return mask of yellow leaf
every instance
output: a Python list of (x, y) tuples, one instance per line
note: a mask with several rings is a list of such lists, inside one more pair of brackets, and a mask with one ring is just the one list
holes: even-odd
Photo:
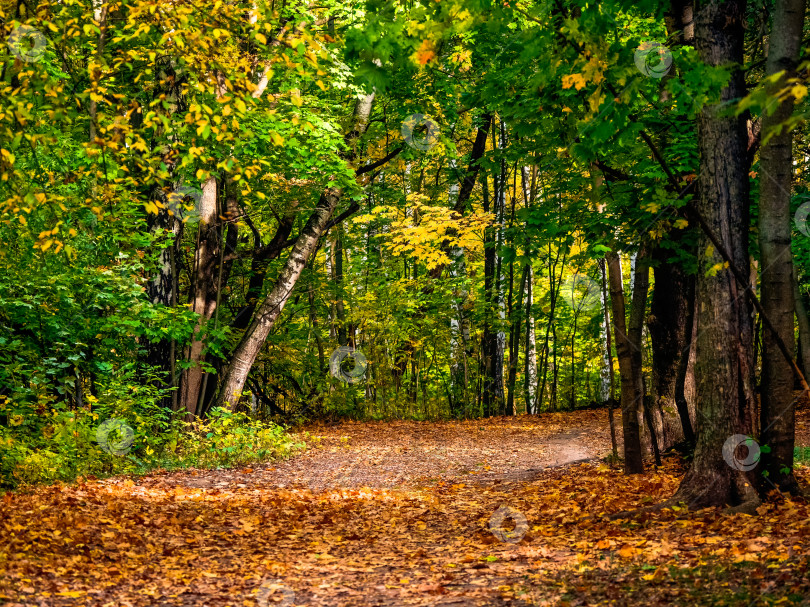
[(618, 550), (618, 554), (623, 558), (632, 558), (638, 551), (632, 546), (628, 544), (623, 544), (621, 548)]
[(283, 145), (284, 141), (283, 137), (276, 132), (274, 131), (269, 131), (269, 135), (274, 145), (279, 146)]
[(570, 74), (562, 77), (562, 85), (565, 90), (574, 86), (576, 90), (580, 90), (585, 86), (586, 82), (585, 77), (581, 74)]

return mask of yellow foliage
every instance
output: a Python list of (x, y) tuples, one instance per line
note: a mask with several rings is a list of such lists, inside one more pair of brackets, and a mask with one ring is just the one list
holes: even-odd
[(449, 208), (424, 204), (422, 195), (412, 195), (408, 198), (414, 205), (402, 214), (393, 209), (378, 207), (372, 210), (372, 214), (356, 218), (355, 222), (367, 221), (372, 217), (384, 217), (392, 220), (383, 245), (393, 254), (409, 256), (417, 259), (430, 270), (450, 262), (445, 250), (456, 247), (466, 250), (480, 250), (483, 245), (482, 233), (484, 229), (493, 224), (494, 216), (489, 213), (476, 213), (460, 216)]

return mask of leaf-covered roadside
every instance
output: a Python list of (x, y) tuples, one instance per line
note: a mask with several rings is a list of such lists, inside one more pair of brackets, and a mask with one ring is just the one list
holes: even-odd
[[(4, 495), (0, 526), (0, 597), (10, 605), (173, 605), (280, 605), (281, 593), (262, 599), (257, 591), (270, 580), (294, 592), (293, 605), (726, 605), (803, 604), (810, 590), (807, 576), (810, 516), (806, 502), (778, 499), (761, 506), (757, 516), (729, 515), (712, 509), (695, 513), (671, 509), (618, 521), (603, 516), (664, 501), (674, 493), (684, 463), (668, 457), (662, 470), (628, 477), (598, 461), (541, 470), (511, 481), (509, 475), (463, 474), (437, 480), (405, 478), (394, 487), (334, 487), (314, 491), (294, 481), (301, 473), (294, 461), (240, 472), (200, 471), (39, 488), (29, 493)], [(313, 468), (342, 450), (364, 457), (375, 435), (382, 446), (397, 450), (402, 429), (380, 424), (344, 424), (322, 430), (322, 459), (310, 453)], [(518, 544), (501, 543), (490, 530), (490, 517), (502, 505), (524, 513), (530, 529)], [(462, 443), (447, 442), (448, 452), (498, 447), (507, 435), (503, 418), (473, 422), (484, 429)], [(279, 488), (279, 479), (265, 472), (282, 473), (289, 470), (288, 488)], [(521, 436), (547, 442), (550, 436), (530, 430)], [(810, 475), (805, 467), (796, 470), (804, 484)]]

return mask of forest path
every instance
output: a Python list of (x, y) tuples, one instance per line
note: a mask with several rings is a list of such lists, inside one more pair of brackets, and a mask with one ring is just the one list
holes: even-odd
[[(672, 497), (684, 472), (680, 461), (668, 457), (663, 468), (629, 477), (597, 460), (574, 463), (583, 457), (598, 458), (611, 450), (605, 410), (442, 423), (348, 423), (308, 429), (315, 447), (288, 461), (237, 470), (197, 470), (88, 481), (4, 495), (0, 512), (0, 603), (12, 607), (472, 607), (550, 605), (700, 605), (709, 597), (727, 605), (771, 604), (784, 595), (810, 596), (810, 580), (803, 574), (810, 559), (810, 506), (782, 499), (764, 505), (760, 517), (729, 517), (716, 510), (689, 515), (667, 509), (631, 522), (610, 520), (599, 515), (634, 509)], [(796, 471), (807, 482), (808, 468)]]
[(194, 476), (181, 473), (172, 477), (174, 483), (197, 488), (223, 488), (241, 485), (272, 484), (282, 488), (304, 488), (315, 490), (342, 488), (412, 488), (434, 485), (438, 482), (487, 482), (511, 480), (527, 480), (543, 469), (605, 457), (611, 451), (607, 415), (605, 410), (587, 410), (575, 412), (448, 422), (347, 422), (307, 427), (305, 439), (310, 448), (304, 453), (289, 460), (255, 468), (248, 477), (238, 472), (218, 471), (214, 474), (201, 471)]

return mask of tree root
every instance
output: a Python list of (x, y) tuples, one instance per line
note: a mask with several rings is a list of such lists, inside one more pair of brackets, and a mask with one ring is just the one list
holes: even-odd
[(757, 514), (757, 510), (762, 503), (762, 500), (758, 498), (749, 499), (736, 506), (726, 508), (723, 512), (726, 514), (735, 514), (740, 513), (753, 516)]
[(629, 511), (622, 511), (608, 516), (607, 520), (616, 520), (633, 518), (638, 515), (656, 512), (660, 511), (666, 508), (674, 506), (680, 503), (680, 501), (673, 498), (660, 503)]

